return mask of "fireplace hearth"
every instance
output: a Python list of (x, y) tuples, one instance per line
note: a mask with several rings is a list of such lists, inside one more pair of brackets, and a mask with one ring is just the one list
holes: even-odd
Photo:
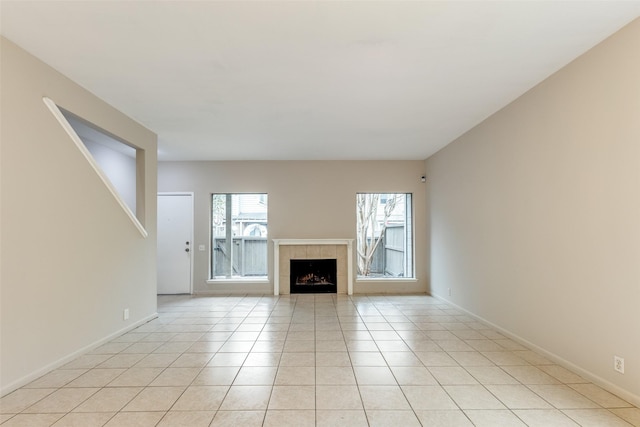
[(290, 259), (290, 293), (337, 293), (337, 259)]

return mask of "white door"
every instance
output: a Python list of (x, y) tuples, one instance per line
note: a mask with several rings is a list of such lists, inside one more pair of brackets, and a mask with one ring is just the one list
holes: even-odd
[(193, 194), (184, 193), (176, 194), (158, 194), (157, 261), (157, 294), (191, 294), (191, 259), (193, 248), (192, 236), (193, 232)]

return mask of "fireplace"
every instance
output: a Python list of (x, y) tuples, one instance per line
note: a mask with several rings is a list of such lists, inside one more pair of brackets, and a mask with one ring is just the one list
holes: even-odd
[(290, 259), (290, 293), (337, 293), (337, 259)]

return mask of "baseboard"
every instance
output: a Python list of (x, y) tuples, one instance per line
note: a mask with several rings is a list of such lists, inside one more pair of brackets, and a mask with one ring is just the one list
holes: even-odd
[(591, 372), (586, 370), (563, 358), (493, 323), (463, 308), (443, 297), (438, 295), (432, 294), (432, 296), (448, 304), (483, 323), (495, 329), (509, 338), (536, 352), (541, 354), (559, 365), (577, 374), (637, 407), (640, 407), (640, 396), (630, 392), (614, 384)]
[(158, 317), (158, 313), (154, 313), (107, 336), (86, 346), (31, 373), (5, 386), (0, 389), (0, 398), (8, 394), (42, 376), (60, 367), (106, 343), (117, 337), (134, 329)]

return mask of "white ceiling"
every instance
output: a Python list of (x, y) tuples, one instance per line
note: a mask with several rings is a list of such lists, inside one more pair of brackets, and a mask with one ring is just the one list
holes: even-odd
[(1, 34), (158, 134), (160, 160), (359, 159), (424, 159), (640, 15), (640, 1), (358, 1), (261, 1), (1, 1)]

